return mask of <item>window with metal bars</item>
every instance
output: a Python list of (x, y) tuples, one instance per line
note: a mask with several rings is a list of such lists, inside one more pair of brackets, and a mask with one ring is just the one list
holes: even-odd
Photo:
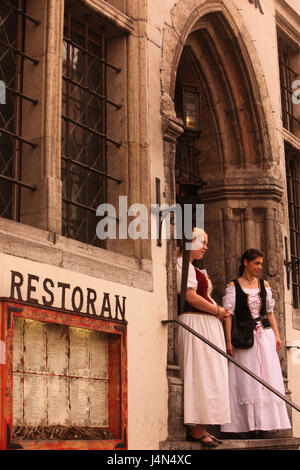
[(39, 62), (26, 52), (26, 33), (28, 21), (38, 27), (40, 22), (26, 13), (26, 0), (0, 0), (0, 79), (5, 83), (6, 98), (5, 103), (0, 105), (0, 216), (18, 221), (20, 220), (21, 206), (21, 189), (33, 191), (37, 188), (28, 181), (24, 181), (22, 177), (22, 157), (24, 146), (35, 147), (35, 143), (27, 139), (23, 132), (23, 121), (22, 117), (24, 102), (30, 102), (33, 106), (38, 102), (23, 92), (24, 67), (28, 61), (35, 65)]
[(182, 135), (178, 138), (176, 147), (175, 170), (175, 174), (177, 189), (177, 194), (181, 185), (187, 184), (202, 185), (200, 158), (201, 151), (199, 147), (199, 139), (201, 132), (200, 126), (201, 120), (200, 116), (201, 108), (201, 101), (200, 80), (198, 70), (198, 66), (193, 54), (188, 46), (185, 46), (183, 50), (177, 73), (177, 77), (175, 91), (175, 108), (177, 117), (183, 121), (184, 131)]
[(292, 290), (293, 298), (293, 305), (296, 309), (300, 307), (300, 167), (299, 150), (298, 150), (286, 145), (286, 164), (287, 186), (288, 205), (289, 217), (290, 239), (291, 261)]
[(116, 74), (120, 72), (119, 68), (107, 61), (106, 54), (106, 38), (100, 21), (98, 27), (90, 24), (91, 12), (85, 8), (79, 16), (73, 8), (77, 2), (71, 3), (67, 2), (65, 6), (65, 19), (63, 49), (63, 80), (62, 103), (62, 172), (63, 196), (62, 233), (66, 236), (89, 244), (105, 247), (96, 236), (96, 226), (100, 219), (96, 215), (96, 209), (101, 204), (107, 202), (108, 182), (121, 183), (119, 179), (110, 174), (107, 162), (107, 153), (108, 144), (117, 149), (121, 144), (114, 138), (110, 138), (107, 131), (107, 118), (108, 106), (118, 109), (122, 106), (108, 97), (106, 91), (107, 69)]
[(176, 181), (181, 184), (200, 184), (202, 180), (200, 174), (200, 170), (198, 162), (198, 155), (200, 154), (200, 150), (196, 146), (193, 139), (186, 139), (184, 135), (183, 137), (179, 138), (177, 142), (176, 151), (175, 169)]
[(298, 116), (292, 98), (294, 91), (292, 87), (293, 82), (299, 78), (299, 67), (300, 51), (297, 45), (293, 45), (285, 39), (285, 37), (279, 33), (278, 40), (279, 67), (280, 75), (281, 98), (282, 108), (283, 127), (293, 134), (299, 136), (300, 128), (299, 114)]

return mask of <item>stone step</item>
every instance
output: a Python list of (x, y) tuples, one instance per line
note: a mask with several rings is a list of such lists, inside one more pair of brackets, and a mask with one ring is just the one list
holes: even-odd
[[(165, 442), (184, 442), (186, 437), (186, 428), (183, 423), (183, 380), (175, 376), (168, 376), (169, 392), (169, 399), (168, 440)], [(269, 431), (267, 435), (263, 436), (268, 441), (274, 438), (274, 442), (280, 442), (277, 440), (292, 438), (293, 431), (290, 429), (288, 430), (283, 430), (271, 432)], [(220, 426), (213, 426), (209, 425), (204, 427), (211, 433), (218, 437), (229, 442), (242, 442), (234, 438), (237, 436), (228, 435), (224, 438), (220, 432)], [(288, 413), (291, 420), (292, 412), (291, 407), (287, 406)], [(173, 366), (175, 372), (177, 372), (176, 366)], [(252, 442), (252, 438), (248, 440)], [(260, 439), (261, 442), (264, 439)], [(245, 436), (247, 441), (247, 436)]]
[(295, 438), (291, 437), (289, 438), (254, 439), (237, 440), (223, 439), (223, 444), (221, 444), (217, 447), (212, 449), (205, 447), (199, 442), (168, 440), (160, 443), (160, 450), (300, 450), (300, 438)]

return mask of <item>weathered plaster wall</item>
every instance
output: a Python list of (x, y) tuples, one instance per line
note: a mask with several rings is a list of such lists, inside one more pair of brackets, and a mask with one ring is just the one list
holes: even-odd
[[(210, 214), (207, 221), (211, 234), (211, 246), (216, 232), (225, 235), (226, 221), (230, 212), (232, 221), (240, 216), (236, 213), (245, 211), (245, 243), (256, 243), (267, 249), (266, 253), (267, 275), (273, 288), (277, 304), (277, 317), (283, 340), (299, 340), (299, 331), (293, 328), (290, 292), (286, 288), (285, 279), (283, 237), (288, 235), (288, 227), (285, 173), (285, 163), (282, 130), (276, 26), (276, 11), (280, 11), (296, 31), (299, 18), (289, 7), (290, 4), (299, 14), (299, 7), (296, 3), (280, 0), (272, 2), (262, 2), (263, 14), (246, 0), (223, 1), (182, 0), (159, 3), (148, 2), (148, 36), (153, 42), (153, 53), (149, 55), (149, 69), (153, 78), (160, 67), (161, 77), (161, 109), (163, 117), (163, 128), (166, 136), (164, 146), (166, 197), (172, 199), (172, 182), (169, 170), (174, 154), (174, 144), (170, 143), (170, 132), (166, 130), (171, 122), (173, 137), (180, 135), (180, 129), (174, 129), (174, 109), (172, 100), (174, 91), (176, 71), (182, 47), (193, 26), (200, 17), (209, 12), (218, 10), (223, 12), (230, 23), (244, 52), (255, 92), (256, 106), (266, 124), (264, 137), (268, 143), (269, 149), (265, 156), (267, 162), (264, 175), (270, 176), (277, 184), (276, 195), (266, 194), (269, 201), (264, 201), (264, 189), (261, 187), (259, 199), (248, 194), (237, 203), (222, 204), (223, 222), (219, 203), (210, 205)], [(289, 387), (292, 392), (292, 398), (299, 402), (298, 391), (300, 387), (297, 367), (284, 347), (280, 354), (285, 375), (288, 367)], [(150, 119), (150, 128), (157, 129), (160, 118), (158, 111), (159, 90), (157, 82), (152, 82), (149, 88), (150, 92), (151, 109), (155, 110), (155, 120)], [(234, 248), (230, 242), (231, 224), (226, 235), (224, 259), (230, 267), (230, 251)], [(153, 147), (150, 140), (152, 168), (159, 169), (155, 153), (160, 150), (157, 141)], [(223, 279), (224, 267), (221, 261), (212, 256), (209, 263), (215, 266), (219, 265)], [(294, 414), (295, 434), (299, 434), (299, 417)], [(169, 315), (174, 303), (171, 295), (169, 299)], [(159, 63), (159, 54), (157, 50), (161, 43), (161, 63)], [(253, 174), (253, 186), (258, 175)], [(234, 208), (236, 212), (234, 217), (231, 212)], [(172, 259), (171, 249), (168, 254)], [(213, 230), (217, 223), (218, 229)], [(281, 295), (284, 290), (285, 298)]]

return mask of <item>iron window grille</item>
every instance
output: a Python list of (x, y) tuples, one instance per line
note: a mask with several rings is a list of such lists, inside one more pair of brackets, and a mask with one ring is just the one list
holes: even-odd
[(105, 247), (103, 242), (96, 238), (96, 225), (99, 220), (96, 219), (96, 210), (99, 204), (107, 202), (107, 184), (109, 179), (117, 184), (122, 182), (108, 173), (107, 162), (107, 143), (120, 148), (120, 143), (107, 135), (106, 119), (108, 106), (112, 106), (118, 109), (122, 106), (107, 97), (106, 90), (106, 77), (108, 68), (117, 74), (122, 70), (107, 62), (106, 56), (106, 39), (101, 30), (101, 25), (95, 30), (89, 23), (89, 13), (86, 9), (86, 15), (74, 16), (73, 11), (73, 4), (66, 4), (63, 49), (63, 80), (62, 103), (62, 181), (63, 185), (62, 230), (63, 235), (89, 244)]
[(294, 308), (300, 308), (300, 171), (299, 150), (288, 148), (286, 152), (286, 163), (287, 185), (288, 206), (289, 218), (290, 239), (291, 261), (292, 286), (293, 302)]
[(297, 78), (297, 71), (293, 67), (293, 57), (296, 53), (299, 57), (299, 50), (296, 52), (296, 46), (293, 48), (283, 37), (279, 37), (278, 46), (279, 61), (280, 81), (281, 94), (282, 112), (283, 126), (290, 132), (294, 134), (299, 130), (300, 121), (295, 114), (294, 105), (292, 100), (292, 96), (294, 92), (292, 88), (292, 84)]
[(22, 108), (24, 100), (28, 101), (34, 106), (38, 102), (31, 97), (23, 93), (24, 64), (26, 60), (37, 66), (39, 61), (26, 52), (26, 26), (28, 21), (38, 26), (40, 22), (26, 13), (26, 0), (0, 0), (0, 78), (5, 83), (6, 97), (5, 103), (0, 105), (0, 216), (19, 221), (21, 208), (21, 188), (34, 191), (36, 186), (24, 181), (22, 177), (22, 150), (24, 145), (36, 148), (36, 144), (25, 137), (22, 130)]
[[(176, 114), (183, 122), (184, 128), (184, 132), (177, 140), (175, 162), (175, 177), (177, 185), (184, 184), (200, 184), (202, 181), (200, 174), (199, 156), (201, 152), (197, 146), (197, 138), (201, 135), (200, 122), (200, 107), (201, 97), (199, 87), (188, 83), (183, 83), (179, 77), (176, 82), (175, 95), (175, 104)], [(193, 68), (193, 62), (189, 62), (189, 66)], [(188, 53), (185, 50), (185, 55)]]
[(200, 174), (200, 169), (198, 161), (198, 157), (201, 152), (195, 145), (195, 139), (187, 138), (184, 135), (178, 139), (176, 149), (175, 169), (176, 181), (182, 184), (187, 183), (196, 184), (200, 184), (202, 181)]

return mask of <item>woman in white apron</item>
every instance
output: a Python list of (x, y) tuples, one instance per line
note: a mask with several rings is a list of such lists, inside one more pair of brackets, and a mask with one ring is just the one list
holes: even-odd
[[(225, 358), (190, 332), (179, 326), (178, 337), (178, 350), (180, 370), (184, 383), (184, 422), (187, 427), (187, 439), (201, 441), (204, 446), (215, 447), (221, 442), (206, 431), (204, 425), (212, 425), (225, 423), (230, 421), (228, 381), (228, 366)], [(225, 351), (226, 347), (222, 322), (228, 315), (228, 311), (216, 304), (211, 297), (212, 287), (210, 280), (207, 275), (206, 271), (200, 271), (191, 264), (194, 259), (202, 259), (207, 250), (208, 239), (207, 234), (200, 229), (194, 229), (194, 237), (191, 250), (184, 312), (179, 316), (179, 320), (193, 329)], [(177, 261), (177, 289), (179, 295), (181, 288), (182, 266), (182, 256), (179, 251)]]
[[(274, 314), (274, 302), (271, 289), (267, 281), (261, 281), (258, 277), (263, 265), (263, 255), (259, 250), (251, 249), (242, 254), (239, 278), (229, 283), (223, 301), (223, 306), (227, 308), (231, 314), (225, 322), (225, 328), (227, 352), (229, 354), (262, 379), (283, 394), (285, 393), (280, 363), (277, 352), (282, 347)], [(221, 432), (244, 433), (252, 431), (271, 431), (291, 428), (286, 408), (285, 402), (230, 361), (229, 366), (229, 381), (231, 422), (221, 426)], [(231, 337), (233, 316), (239, 316), (248, 314), (254, 321), (253, 325), (254, 345), (247, 349), (241, 349), (233, 346), (234, 338)]]

